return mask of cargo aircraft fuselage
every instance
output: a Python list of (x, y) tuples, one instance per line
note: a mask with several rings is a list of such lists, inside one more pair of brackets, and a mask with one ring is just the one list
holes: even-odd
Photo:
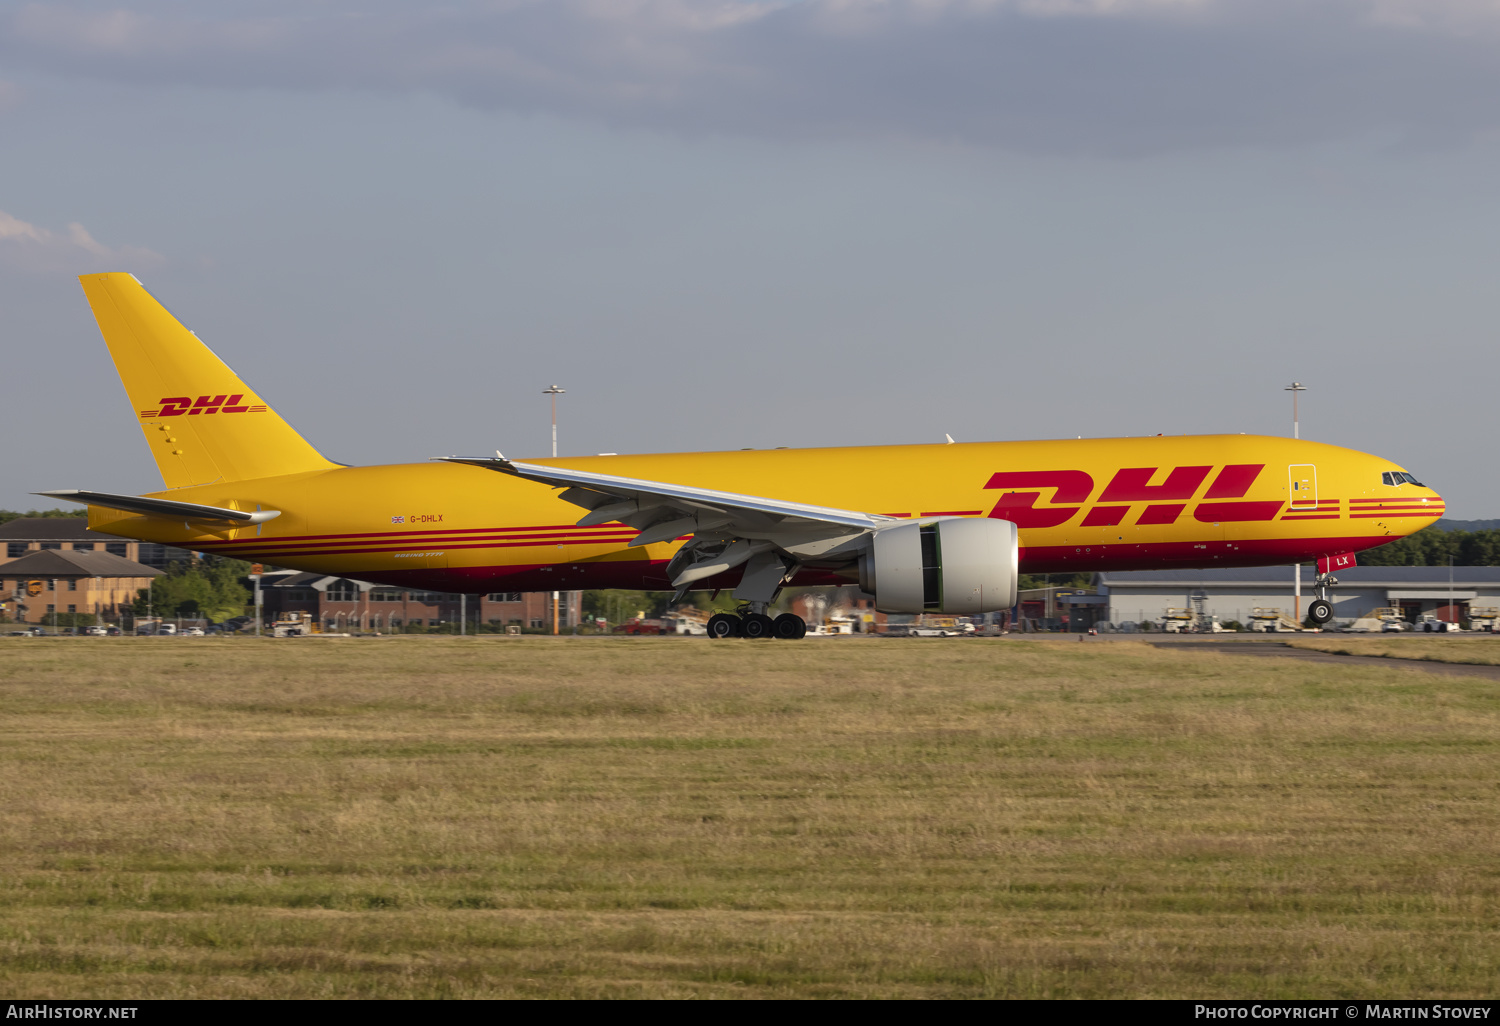
[(326, 460), (128, 274), (97, 274), (81, 279), (167, 488), (133, 497), (83, 491), (43, 493), (90, 503), (90, 529), (263, 563), (422, 590), (477, 592), (603, 588), (736, 590), (757, 617), (781, 586), (862, 584), (884, 608), (971, 612), (1011, 606), (1016, 573), (1248, 566), (1340, 559), (1428, 526), (1445, 511), (1441, 497), (1387, 459), (1318, 442), (1239, 434), (736, 451), (514, 460), (503, 457), (452, 457), (421, 464), (348, 467)]

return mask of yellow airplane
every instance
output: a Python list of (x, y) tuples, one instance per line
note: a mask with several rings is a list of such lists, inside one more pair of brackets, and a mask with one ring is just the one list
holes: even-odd
[(325, 459), (128, 274), (108, 272), (80, 278), (166, 487), (140, 497), (70, 489), (36, 493), (88, 504), (91, 530), (281, 566), (415, 589), (468, 593), (599, 588), (694, 590), (732, 588), (743, 614), (714, 617), (711, 636), (800, 638), (806, 629), (798, 617), (765, 612), (782, 586), (859, 585), (887, 612), (983, 613), (1015, 606), (1018, 573), (1251, 566), (1320, 561), (1313, 620), (1331, 618), (1326, 592), (1332, 570), (1354, 564), (1354, 553), (1417, 531), (1444, 513), (1442, 498), (1386, 459), (1316, 442), (1242, 434), (607, 456), (518, 461), (502, 457), (445, 457), (423, 464), (350, 467)]

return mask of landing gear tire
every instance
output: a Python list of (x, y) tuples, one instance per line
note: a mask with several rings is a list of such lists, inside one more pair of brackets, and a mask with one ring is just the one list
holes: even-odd
[(1321, 626), (1329, 622), (1333, 616), (1333, 611), (1331, 605), (1328, 601), (1319, 599), (1312, 602), (1308, 608), (1308, 617), (1315, 623)]
[(743, 625), (740, 617), (732, 614), (720, 613), (711, 617), (707, 624), (707, 631), (710, 639), (722, 639), (742, 636)]
[(783, 613), (775, 618), (773, 622), (773, 633), (775, 638), (785, 640), (797, 640), (805, 637), (807, 630), (805, 622), (799, 616), (789, 613)]
[(741, 635), (748, 639), (758, 639), (769, 638), (773, 636), (775, 621), (770, 617), (764, 614), (750, 613), (743, 618), (741, 628)]

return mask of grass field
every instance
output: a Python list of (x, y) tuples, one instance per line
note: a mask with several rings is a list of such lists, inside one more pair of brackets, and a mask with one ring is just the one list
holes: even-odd
[(1421, 636), (1380, 635), (1370, 636), (1326, 635), (1313, 638), (1298, 638), (1285, 642), (1294, 647), (1351, 655), (1374, 656), (1401, 659), (1488, 665), (1500, 665), (1500, 637), (1487, 634), (1467, 636), (1456, 634)]
[(0, 652), (0, 989), (10, 997), (1104, 997), (1420, 997), (1492, 995), (1500, 967), (1500, 698), (1493, 680), (1432, 675), (1411, 664), (1354, 668), (1115, 642), (818, 639), (800, 643), (413, 637), (363, 640), (3, 639)]

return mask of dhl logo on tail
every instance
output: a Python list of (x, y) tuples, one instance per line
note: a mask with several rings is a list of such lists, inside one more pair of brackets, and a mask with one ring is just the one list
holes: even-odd
[(215, 396), (201, 395), (195, 398), (183, 396), (161, 398), (156, 409), (139, 411), (142, 419), (220, 413), (230, 414), (243, 413), (263, 413), (267, 411), (267, 406), (242, 404), (244, 393), (231, 395), (221, 394)]

